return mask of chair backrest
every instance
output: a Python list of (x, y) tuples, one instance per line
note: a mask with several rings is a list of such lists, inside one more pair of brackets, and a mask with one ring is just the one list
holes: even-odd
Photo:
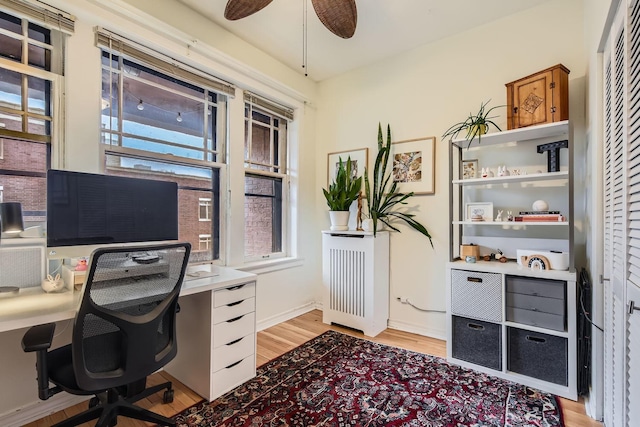
[(178, 298), (191, 248), (189, 243), (97, 249), (91, 256), (81, 304), (75, 320), (72, 341), (73, 365), (79, 387), (85, 390), (99, 390), (128, 384), (145, 377), (159, 369), (175, 357), (177, 350), (175, 321)]

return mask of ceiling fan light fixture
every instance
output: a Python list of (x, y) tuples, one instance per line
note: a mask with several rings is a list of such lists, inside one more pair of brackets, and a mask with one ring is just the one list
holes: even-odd
[(227, 20), (238, 20), (251, 15), (259, 11), (271, 3), (272, 0), (229, 0), (226, 5), (224, 15)]
[(325, 27), (338, 36), (345, 39), (351, 38), (355, 33), (357, 22), (357, 10), (355, 0), (311, 0), (316, 14)]

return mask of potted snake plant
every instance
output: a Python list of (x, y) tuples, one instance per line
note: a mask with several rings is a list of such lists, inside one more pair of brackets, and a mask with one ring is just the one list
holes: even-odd
[(373, 172), (373, 182), (370, 182), (366, 167), (364, 175), (368, 220), (371, 230), (375, 236), (381, 225), (379, 221), (386, 226), (395, 231), (401, 231), (393, 225), (396, 220), (400, 220), (429, 239), (430, 244), (433, 248), (432, 238), (426, 227), (414, 219), (415, 215), (397, 210), (402, 206), (407, 204), (406, 200), (414, 196), (414, 192), (402, 193), (397, 191), (397, 182), (392, 179), (391, 170), (387, 171), (391, 149), (391, 140), (390, 125), (387, 126), (386, 144), (384, 143), (381, 125), (379, 123), (378, 136), (378, 149)]
[(323, 187), (323, 192), (330, 210), (331, 228), (332, 231), (343, 231), (348, 230), (349, 210), (352, 203), (357, 200), (360, 193), (362, 182), (362, 177), (355, 177), (353, 173), (352, 161), (349, 156), (345, 163), (340, 157), (336, 175), (333, 181), (326, 190)]

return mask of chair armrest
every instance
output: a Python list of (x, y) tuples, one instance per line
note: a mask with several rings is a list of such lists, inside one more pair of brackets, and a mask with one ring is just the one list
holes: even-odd
[(22, 341), (22, 347), (25, 352), (29, 352), (45, 350), (49, 349), (51, 347), (55, 329), (55, 323), (47, 323), (49, 324), (38, 325), (30, 328), (24, 335)]

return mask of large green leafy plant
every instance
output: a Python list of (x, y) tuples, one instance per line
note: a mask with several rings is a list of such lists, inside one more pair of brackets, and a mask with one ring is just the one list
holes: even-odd
[(334, 180), (329, 186), (328, 190), (323, 188), (323, 192), (327, 201), (327, 204), (331, 211), (348, 211), (353, 201), (357, 200), (362, 186), (362, 177), (358, 177), (354, 178), (353, 173), (352, 162), (350, 156), (345, 163), (339, 157), (339, 164), (336, 176)]
[(433, 248), (432, 238), (426, 228), (420, 223), (414, 219), (415, 215), (398, 211), (401, 205), (407, 205), (406, 200), (413, 196), (414, 192), (402, 193), (397, 191), (397, 182), (392, 179), (391, 171), (387, 171), (391, 149), (391, 133), (389, 124), (387, 128), (386, 144), (384, 143), (381, 125), (379, 123), (378, 136), (378, 149), (373, 172), (373, 184), (369, 180), (367, 168), (364, 173), (366, 199), (367, 197), (368, 214), (373, 224), (373, 233), (376, 234), (379, 220), (392, 230), (401, 231), (391, 224), (395, 220), (401, 220), (428, 238)]
[(457, 138), (461, 132), (466, 131), (465, 139), (469, 142), (468, 148), (470, 145), (472, 140), (476, 137), (478, 138), (478, 143), (480, 143), (482, 135), (486, 134), (489, 129), (489, 124), (501, 131), (500, 127), (491, 120), (498, 116), (489, 116), (490, 113), (497, 108), (503, 107), (505, 106), (495, 106), (488, 109), (486, 108), (490, 100), (481, 104), (479, 111), (475, 114), (470, 113), (466, 120), (452, 125), (442, 136), (442, 138), (450, 137), (450, 140)]

